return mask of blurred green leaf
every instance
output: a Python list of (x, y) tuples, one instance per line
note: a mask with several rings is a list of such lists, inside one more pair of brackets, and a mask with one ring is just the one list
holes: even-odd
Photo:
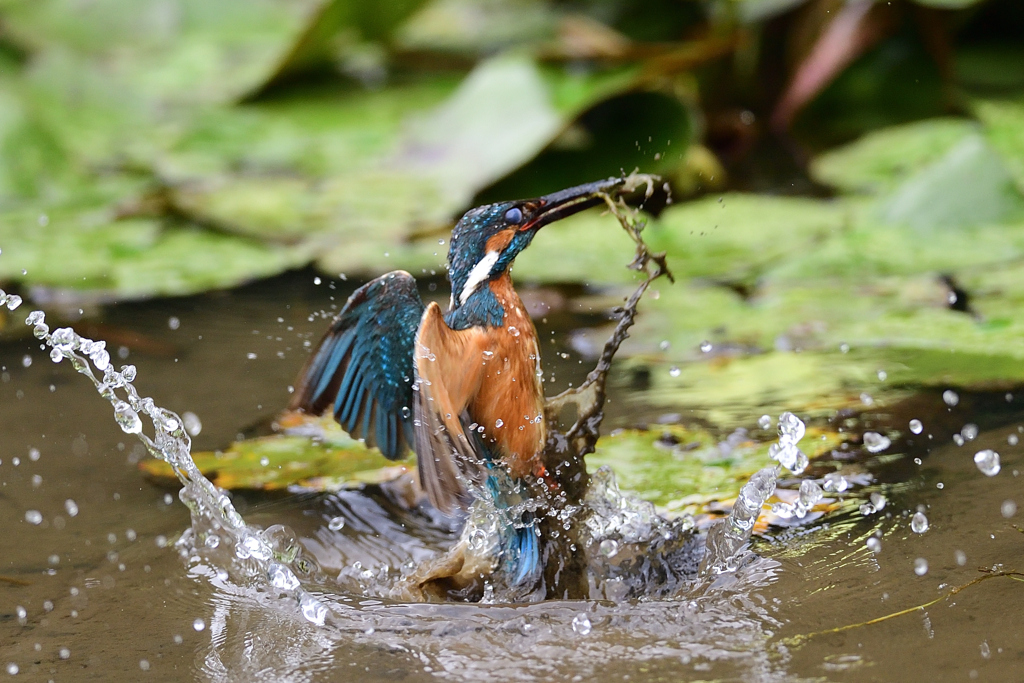
[(304, 28), (266, 80), (257, 90), (264, 90), (273, 83), (298, 72), (325, 66), (336, 66), (354, 51), (365, 41), (386, 41), (400, 24), (423, 5), (426, 0), (389, 0), (385, 2), (368, 3), (357, 0), (322, 0), (311, 13)]
[(475, 55), (492, 54), (497, 50), (551, 39), (554, 35), (557, 16), (552, 6), (542, 0), (433, 0), (401, 27), (396, 36), (397, 45), (408, 50), (427, 50)]
[(923, 231), (938, 228), (954, 229), (974, 225), (996, 222), (1021, 216), (1024, 211), (1024, 202), (1002, 160), (980, 134), (972, 134), (960, 141), (939, 160), (910, 177), (881, 203), (881, 217), (886, 222), (907, 224)]
[(1008, 91), (1015, 90), (1019, 91), (1024, 85), (1024, 45), (1009, 43), (997, 43), (993, 41), (985, 44), (959, 46), (953, 55), (957, 83), (972, 89), (986, 91), (1001, 90)]
[[(0, 280), (17, 280), (52, 290), (91, 291), (89, 298), (102, 300), (182, 295), (235, 286), (253, 279), (270, 276), (308, 261), (309, 254), (293, 248), (270, 247), (256, 242), (183, 226), (165, 226), (158, 220), (115, 220), (104, 207), (76, 207), (43, 215), (31, 210), (0, 213), (0, 244), (4, 250), (0, 263)], [(37, 291), (37, 298), (48, 299)]]
[(1024, 103), (1011, 101), (982, 100), (975, 102), (974, 110), (983, 123), (988, 141), (1001, 156), (1003, 161), (1012, 174), (1020, 192), (1024, 193)]
[(810, 165), (810, 173), (817, 182), (833, 186), (844, 192), (876, 194), (892, 190), (914, 173), (938, 160), (954, 146), (979, 129), (978, 124), (966, 119), (938, 118), (885, 128), (867, 134), (855, 142), (829, 151), (816, 157)]
[(668, 251), (674, 269), (691, 277), (709, 277), (719, 281), (740, 281), (750, 279), (772, 266), (797, 254), (808, 251), (845, 229), (849, 221), (847, 206), (837, 202), (802, 198), (761, 196), (735, 193), (719, 194), (672, 207), (649, 226), (644, 235), (652, 249)]

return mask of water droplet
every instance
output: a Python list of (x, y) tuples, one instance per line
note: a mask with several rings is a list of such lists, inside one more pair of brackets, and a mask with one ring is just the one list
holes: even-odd
[(37, 510), (29, 510), (25, 512), (25, 520), (31, 524), (36, 525), (41, 524), (43, 520), (43, 516), (41, 512)]
[(912, 419), (909, 423), (909, 428), (912, 433), (916, 435), (921, 434), (923, 430), (923, 425), (921, 421), (917, 419)]
[(966, 441), (972, 441), (978, 436), (979, 430), (978, 425), (971, 423), (965, 425), (961, 430), (961, 434)]
[(929, 529), (929, 523), (927, 518), (922, 511), (917, 511), (913, 516), (911, 522), (911, 528), (914, 533), (923, 534)]
[(70, 659), (71, 653), (69, 649), (65, 647), (61, 647), (58, 652), (60, 659), (65, 660)]
[(69, 498), (65, 500), (64, 504), (64, 508), (67, 514), (71, 517), (77, 516), (79, 512), (79, 508), (77, 504), (74, 500)]
[(270, 465), (270, 460), (268, 457), (264, 456), (260, 458), (260, 464), (261, 466), (266, 467)]
[(885, 496), (876, 492), (870, 493), (870, 499), (871, 503), (878, 512), (884, 509), (887, 503), (887, 500)]
[(792, 444), (781, 444), (783, 438), (780, 438), (780, 443), (770, 445), (768, 453), (770, 457), (777, 461), (784, 467), (796, 474), (801, 474), (808, 464), (808, 457), (798, 448)]
[(146, 659), (141, 659), (139, 662), (139, 666), (141, 670), (146, 671), (150, 671), (150, 662)]
[(6, 670), (8, 674), (13, 676), (18, 674), (20, 670), (18, 664), (11, 662), (6, 665)]
[(839, 472), (832, 472), (825, 475), (823, 485), (824, 490), (837, 493), (841, 493), (845, 491), (849, 488), (849, 483)]
[(659, 343), (659, 349), (662, 351), (667, 351), (670, 347), (670, 343), (668, 340), (664, 340)]
[(253, 360), (257, 359), (257, 354), (253, 352), (248, 352), (245, 357), (249, 360)]
[(292, 571), (287, 567), (277, 562), (271, 564), (268, 570), (268, 578), (272, 586), (281, 590), (292, 591), (298, 588), (300, 584), (298, 579)]
[(1009, 446), (1014, 446), (1018, 445), (1019, 441), (1019, 437), (1015, 434), (1010, 434), (1007, 438), (1007, 442)]
[(196, 618), (193, 622), (192, 626), (193, 626), (194, 630), (198, 632), (205, 630), (206, 626), (205, 621), (201, 618)]
[(30, 367), (32, 364), (32, 359), (30, 355), (27, 354), (22, 357), (22, 366), (26, 368)]
[(613, 539), (603, 539), (599, 546), (599, 553), (605, 557), (612, 557), (617, 554), (619, 549), (617, 541)]
[(675, 377), (679, 377), (681, 373), (680, 367), (676, 366), (671, 366), (669, 370), (669, 372), (670, 376)]
[(330, 519), (328, 524), (328, 528), (333, 531), (338, 531), (344, 528), (346, 523), (344, 517), (338, 516)]
[(443, 246), (445, 243), (445, 239), (443, 238), (439, 238), (438, 241), (438, 245), (439, 245)]
[(967, 561), (966, 555), (963, 551), (959, 549), (955, 551), (954, 556), (956, 562), (958, 566), (965, 566)]
[(917, 558), (914, 562), (914, 571), (916, 575), (921, 576), (927, 574), (928, 570), (928, 563), (926, 559), (922, 558)]
[(987, 476), (994, 476), (998, 474), (1001, 468), (999, 454), (989, 448), (976, 453), (974, 456), (974, 461), (979, 470)]
[(178, 330), (180, 327), (180, 319), (175, 316), (168, 317), (168, 325), (169, 329), (174, 330)]
[(708, 353), (712, 351), (713, 347), (710, 341), (704, 340), (700, 345), (700, 349), (702, 353)]
[(795, 444), (801, 440), (805, 434), (805, 424), (796, 416), (792, 413), (787, 411), (780, 415), (778, 423), (779, 444), (787, 443)]
[(887, 379), (887, 375), (886, 371), (882, 370), (877, 371), (877, 376), (879, 380), (880, 381), (884, 381)]
[(509, 326), (508, 328), (508, 332), (514, 337), (519, 337), (520, 333), (518, 329), (517, 328), (513, 326)]
[(497, 419), (495, 425), (496, 428), (500, 428), (502, 427), (504, 423), (503, 420), (499, 419)]
[(859, 506), (859, 510), (861, 514), (865, 516), (869, 516), (877, 512), (876, 508), (870, 503), (864, 503)]
[(869, 431), (864, 433), (863, 438), (863, 443), (866, 449), (872, 453), (878, 453), (887, 449), (891, 444), (891, 440), (885, 436), (877, 433)]
[(873, 536), (868, 538), (866, 542), (867, 547), (874, 553), (878, 554), (881, 550), (881, 543), (879, 539)]
[(1016, 514), (1017, 508), (1015, 501), (1007, 499), (1003, 502), (1001, 506), (1001, 513), (1003, 517), (1008, 519), (1013, 517)]
[(130, 434), (139, 434), (142, 430), (142, 422), (135, 410), (129, 405), (122, 401), (117, 401), (114, 405), (115, 419), (123, 431)]
[(130, 382), (134, 381), (137, 375), (137, 368), (133, 365), (125, 365), (121, 367), (120, 373), (125, 382)]
[(987, 641), (983, 641), (980, 645), (980, 653), (983, 658), (989, 659), (991, 655), (990, 647)]
[(766, 430), (771, 428), (772, 423), (772, 419), (769, 415), (765, 414), (760, 417), (758, 421), (758, 426), (762, 429)]
[(806, 510), (809, 510), (821, 500), (823, 496), (823, 491), (815, 481), (808, 479), (801, 482), (799, 489), (799, 496), (798, 501), (800, 506)]
[(945, 404), (951, 407), (956, 406), (959, 402), (959, 396), (955, 391), (951, 390), (947, 390), (943, 392), (942, 397)]
[(841, 343), (839, 347), (840, 352), (844, 354), (848, 353), (850, 349), (850, 346), (846, 343)]
[(327, 608), (322, 603), (310, 594), (305, 593), (300, 600), (300, 608), (303, 615), (309, 622), (321, 627), (326, 621)]
[(958, 446), (963, 446), (965, 442), (964, 437), (958, 433), (953, 435), (952, 439), (954, 443)]
[(187, 411), (182, 414), (182, 419), (183, 425), (187, 433), (192, 436), (196, 436), (201, 433), (203, 426), (201, 420), (194, 412)]
[(582, 636), (586, 636), (591, 632), (592, 628), (591, 622), (586, 614), (580, 613), (575, 616), (572, 621), (572, 628), (575, 633)]

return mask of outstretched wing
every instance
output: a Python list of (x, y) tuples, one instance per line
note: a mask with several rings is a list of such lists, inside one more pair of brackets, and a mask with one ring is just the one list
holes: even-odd
[(320, 415), (330, 406), (337, 421), (353, 438), (365, 438), (367, 444), (378, 448), (383, 455), (391, 459), (402, 458), (413, 439), (412, 417), (414, 368), (413, 363), (414, 346), (424, 307), (412, 276), (405, 271), (394, 271), (369, 282), (353, 293), (300, 373), (291, 407)]
[(457, 505), (463, 504), (469, 499), (464, 480), (482, 483), (485, 477), (485, 454), (478, 435), (467, 428), (466, 408), (479, 389), (483, 375), (484, 353), (489, 347), (486, 334), (478, 328), (453, 331), (443, 320), (439, 306), (432, 302), (424, 312), (415, 346), (416, 391), (414, 391), (415, 441), (421, 483), (432, 504), (443, 512), (449, 512)]

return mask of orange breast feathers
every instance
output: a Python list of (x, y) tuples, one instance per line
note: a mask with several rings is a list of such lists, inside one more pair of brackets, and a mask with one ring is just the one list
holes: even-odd
[(468, 411), (473, 420), (484, 428), (485, 443), (496, 445), (512, 475), (520, 477), (542, 471), (540, 458), (546, 440), (538, 342), (535, 328), (507, 275), (488, 284), (505, 311), (502, 327), (488, 330), (488, 351), (483, 354), (483, 374), (476, 395), (470, 402)]

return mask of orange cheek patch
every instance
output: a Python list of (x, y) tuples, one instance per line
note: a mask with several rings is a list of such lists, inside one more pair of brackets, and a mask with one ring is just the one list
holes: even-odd
[(507, 229), (499, 232), (492, 236), (486, 243), (486, 252), (499, 252), (505, 249), (512, 240), (515, 234), (515, 230), (511, 229)]

